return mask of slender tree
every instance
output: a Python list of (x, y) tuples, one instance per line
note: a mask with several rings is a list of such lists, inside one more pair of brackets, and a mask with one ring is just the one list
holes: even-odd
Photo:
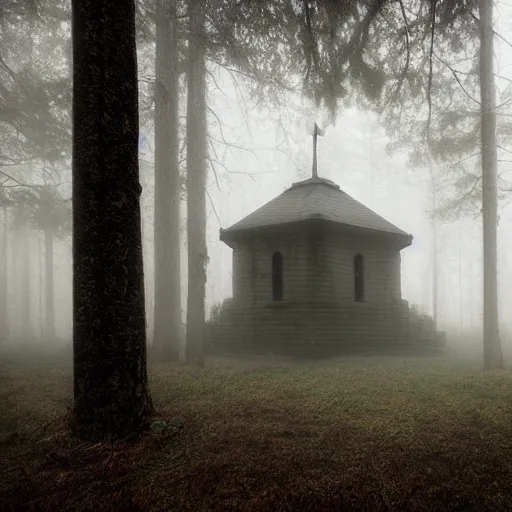
[(462, 246), (462, 229), (459, 229), (458, 232), (457, 249), (458, 271), (458, 277), (459, 299), (459, 329), (462, 336), (464, 328), (464, 305), (465, 299), (463, 283), (463, 269)]
[(140, 193), (138, 158), (138, 97), (135, 34), (135, 1), (96, 0), (72, 0), (73, 75), (73, 194), (74, 396), (72, 426), (79, 437), (86, 440), (121, 439), (139, 435), (153, 412), (147, 379), (145, 316), (140, 216)]
[(32, 242), (31, 231), (27, 221), (24, 220), (17, 234), (19, 238), (19, 243), (17, 247), (19, 251), (18, 255), (20, 264), (18, 268), (19, 272), (18, 276), (20, 288), (20, 305), (21, 335), (24, 341), (32, 341), (37, 337), (33, 322), (33, 312), (32, 303), (33, 291), (32, 270), (32, 252), (31, 248)]
[(179, 93), (179, 81), (178, 36), (176, 0), (157, 0), (156, 6), (155, 117), (155, 183), (154, 258), (154, 335), (153, 348), (155, 357), (159, 360), (178, 360), (179, 354), (181, 323), (180, 245), (180, 187), (179, 160), (179, 120), (178, 115)]
[(497, 269), (497, 200), (498, 196), (497, 183), (497, 152), (496, 129), (496, 89), (494, 77), (493, 64), (493, 2), (489, 0), (480, 0), (479, 4), (480, 24), (480, 52), (479, 59), (480, 81), (481, 122), (482, 182), (483, 247), (484, 261), (484, 309), (483, 314), (484, 352), (484, 369), (489, 370), (503, 368), (503, 360), (499, 332), (498, 304)]
[(43, 234), (44, 242), (44, 321), (43, 338), (47, 340), (54, 340), (56, 335), (55, 320), (54, 266), (54, 242), (56, 237), (61, 238), (70, 233), (70, 215), (69, 200), (63, 198), (55, 186), (47, 185), (38, 188), (33, 194), (34, 206), (32, 224)]
[[(22, 187), (11, 189), (9, 196), (12, 203), (13, 223), (21, 235), (28, 230), (37, 231), (43, 235), (44, 251), (42, 246), (39, 252), (41, 266), (40, 271), (41, 279), (44, 275), (44, 284), (41, 288), (44, 292), (44, 301), (41, 295), (40, 306), (45, 311), (41, 313), (40, 318), (44, 325), (43, 338), (50, 340), (55, 338), (54, 278), (54, 238), (63, 238), (69, 234), (71, 229), (71, 215), (70, 200), (62, 196), (57, 185), (54, 183), (42, 185), (33, 184), (29, 187)], [(28, 287), (28, 292), (22, 302), (24, 314), (27, 297), (32, 295), (30, 280), (28, 284), (23, 284), (22, 289)], [(23, 253), (21, 258), (25, 267), (28, 266)], [(31, 273), (22, 271), (23, 280)], [(30, 251), (24, 251), (24, 253), (30, 254)], [(25, 317), (24, 323), (28, 322)]]
[[(443, 167), (436, 177), (439, 193), (434, 216), (448, 220), (454, 220), (463, 216), (483, 214), (484, 304), (484, 365), (485, 369), (502, 368), (503, 362), (499, 332), (497, 290), (497, 216), (498, 200), (505, 195), (508, 188), (497, 174), (498, 148), (505, 154), (512, 132), (510, 120), (512, 104), (506, 90), (501, 103), (496, 106), (496, 87), (493, 66), (493, 1), (479, 0), (467, 3), (456, 1), (452, 3), (450, 10), (456, 17), (453, 22), (445, 23), (444, 16), (448, 3), (437, 2), (430, 5), (430, 34), (436, 33), (436, 38), (429, 37), (430, 43), (423, 45), (422, 58), (410, 53), (408, 76), (403, 80), (404, 92), (394, 111), (387, 109), (386, 127), (391, 127), (399, 146), (409, 145), (412, 165), (425, 164), (428, 151), (434, 157), (436, 164)], [(410, 30), (405, 35), (409, 41), (414, 41), (416, 28), (423, 24), (421, 17), (413, 17), (407, 12)], [(423, 134), (426, 122), (431, 125), (429, 146), (419, 143), (418, 135)], [(428, 108), (425, 108), (424, 97), (428, 99)]]
[(8, 302), (8, 294), (9, 290), (8, 281), (8, 250), (9, 232), (8, 211), (5, 205), (2, 208), (3, 215), (2, 216), (0, 260), (1, 261), (0, 276), (0, 342), (9, 338), (9, 325)]
[[(44, 249), (44, 239), (38, 236), (38, 243), (39, 281), (39, 287), (38, 292), (39, 299), (38, 303), (39, 309), (39, 334), (41, 339), (51, 339), (45, 337), (45, 315), (44, 311), (45, 307), (45, 299), (48, 300), (48, 297), (45, 297), (46, 293), (45, 292), (44, 275), (45, 257), (46, 257)], [(55, 338), (55, 333), (53, 338)]]
[(204, 4), (199, 0), (189, 0), (189, 55), (187, 109), (187, 223), (188, 269), (187, 327), (186, 338), (186, 359), (189, 364), (204, 365), (205, 307), (206, 274), (207, 260), (206, 229), (206, 209), (205, 205), (206, 185), (207, 139), (206, 108), (206, 84), (204, 12)]
[(45, 307), (44, 316), (44, 339), (51, 340), (55, 339), (56, 335), (55, 320), (55, 305), (54, 282), (54, 234), (53, 229), (49, 228), (45, 233), (44, 238), (44, 277), (45, 275), (44, 288), (45, 292), (44, 295), (45, 299), (44, 303)]
[[(432, 272), (431, 276), (432, 282), (432, 315), (435, 327), (437, 327), (438, 320), (439, 298), (439, 280), (438, 263), (439, 259), (438, 250), (438, 219), (434, 216), (431, 217), (431, 237), (432, 242), (431, 251), (431, 258)], [(435, 172), (435, 165), (432, 157), (429, 153), (427, 160), (428, 162), (429, 180), (431, 199), (431, 210), (436, 212), (437, 204), (437, 186)]]

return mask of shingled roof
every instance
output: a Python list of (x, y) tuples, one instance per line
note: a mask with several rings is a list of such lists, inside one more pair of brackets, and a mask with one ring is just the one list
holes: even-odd
[(315, 177), (294, 184), (280, 195), (227, 229), (221, 230), (221, 234), (231, 234), (254, 229), (275, 226), (303, 221), (310, 219), (322, 219), (342, 225), (406, 237), (410, 236), (341, 190), (339, 186), (333, 182), (322, 178)]

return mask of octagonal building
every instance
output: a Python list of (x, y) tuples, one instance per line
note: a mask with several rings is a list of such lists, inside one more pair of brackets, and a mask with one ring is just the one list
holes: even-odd
[(280, 195), (227, 229), (221, 230), (219, 238), (233, 250), (233, 298), (225, 302), (219, 316), (210, 327), (210, 346), (214, 352), (275, 354), (320, 357), (348, 354), (387, 353), (432, 353), (442, 349), (444, 342), (430, 318), (411, 310), (401, 296), (401, 260), (400, 251), (411, 244), (412, 237), (345, 193), (334, 182), (315, 176), (309, 179), (295, 183)]

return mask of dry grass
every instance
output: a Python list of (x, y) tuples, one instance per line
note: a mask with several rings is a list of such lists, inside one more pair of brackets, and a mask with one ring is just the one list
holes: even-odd
[(151, 383), (155, 404), (163, 417), (182, 416), (185, 427), (147, 436), (139, 446), (80, 445), (67, 437), (64, 414), (71, 397), (71, 376), (65, 365), (35, 365), (20, 361), (0, 362), (0, 510), (91, 511), (139, 510), (144, 511), (213, 511), (388, 510), (512, 510), (512, 372), (483, 375), (477, 366), (436, 361), (394, 361), (364, 364), (356, 362), (325, 365), (276, 365), (259, 367), (216, 365), (199, 372), (179, 366), (152, 368)]

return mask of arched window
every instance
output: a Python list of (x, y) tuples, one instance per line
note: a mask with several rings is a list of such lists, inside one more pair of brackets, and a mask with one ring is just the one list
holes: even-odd
[(357, 254), (354, 259), (354, 287), (355, 301), (360, 302), (364, 302), (364, 263), (362, 254)]
[(274, 301), (279, 301), (283, 300), (283, 260), (281, 252), (274, 252), (272, 256), (272, 292)]

